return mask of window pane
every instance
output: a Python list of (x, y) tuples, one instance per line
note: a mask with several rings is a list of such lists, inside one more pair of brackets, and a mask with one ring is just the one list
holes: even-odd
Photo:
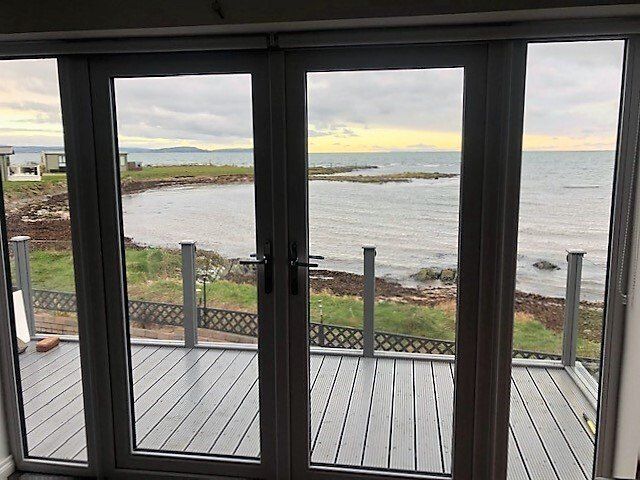
[(312, 464), (343, 466), (399, 472), (451, 474), (459, 208), (463, 79), (463, 69), (328, 72), (308, 74), (309, 247), (311, 254), (323, 256), (319, 269), (310, 270), (310, 439)]
[[(0, 86), (0, 169), (5, 204), (7, 233), (9, 239), (14, 320), (18, 339), (20, 380), (18, 389), (23, 407), (27, 457), (83, 462), (87, 461), (83, 397), (78, 341), (78, 330), (66, 171), (56, 60), (14, 60), (2, 62), (3, 79)], [(45, 352), (38, 351), (36, 345), (38, 341), (52, 342), (53, 348)]]
[(137, 449), (187, 454), (211, 454), (258, 459), (260, 455), (258, 384), (258, 323), (255, 267), (240, 265), (238, 261), (256, 251), (256, 238), (251, 75), (210, 75), (145, 78), (116, 78), (115, 83), (125, 254), (134, 409), (134, 445)]
[(592, 478), (600, 359), (611, 205), (624, 43), (616, 41), (531, 44), (528, 55), (519, 229), (516, 305), (514, 332), (514, 357), (519, 359), (512, 369), (509, 478)]

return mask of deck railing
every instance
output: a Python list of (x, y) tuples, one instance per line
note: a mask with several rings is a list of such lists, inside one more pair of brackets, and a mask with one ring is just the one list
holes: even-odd
[[(254, 338), (258, 338), (258, 315), (254, 313), (222, 309), (198, 307), (198, 327), (211, 330)], [(374, 332), (374, 350), (381, 351), (447, 355), (455, 355), (455, 341), (436, 339), (379, 331)], [(331, 348), (364, 350), (364, 334), (361, 328), (310, 322), (309, 331), (309, 341), (311, 346)], [(162, 326), (184, 326), (183, 305), (176, 304), (130, 300), (129, 305), (129, 316), (130, 320)], [(37, 309), (64, 312), (76, 312), (76, 297), (74, 293), (43, 290), (33, 290), (33, 306)], [(558, 354), (515, 349), (514, 358), (545, 360), (561, 360), (562, 356)], [(594, 362), (594, 359), (578, 357), (579, 362)]]
[[(197, 306), (195, 287), (195, 242), (182, 242), (183, 304), (178, 304), (132, 300), (128, 302), (129, 319), (141, 323), (185, 327), (185, 346), (191, 347), (198, 343), (198, 328), (227, 333), (253, 338), (258, 338), (258, 315), (254, 313)], [(375, 351), (405, 352), (426, 354), (455, 355), (455, 341), (436, 339), (375, 330), (375, 246), (364, 246), (365, 277), (363, 328), (313, 322), (309, 323), (309, 344), (318, 347), (362, 350), (364, 356), (372, 356)], [(569, 267), (567, 283), (567, 299), (565, 305), (565, 330), (562, 354), (515, 349), (513, 353), (514, 358), (562, 361), (566, 365), (574, 365), (576, 360), (592, 365), (598, 363), (596, 359), (577, 357), (577, 330), (582, 251), (570, 251), (568, 257)], [(18, 276), (16, 284), (23, 292), (26, 313), (31, 332), (35, 334), (34, 308), (62, 312), (76, 312), (76, 297), (74, 293), (45, 290), (32, 290), (30, 279), (28, 237), (16, 237), (11, 240), (13, 246)]]

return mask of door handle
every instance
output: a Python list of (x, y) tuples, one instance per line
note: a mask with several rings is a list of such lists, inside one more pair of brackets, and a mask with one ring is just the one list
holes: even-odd
[[(290, 284), (290, 293), (293, 295), (297, 295), (299, 291), (298, 283), (299, 277), (299, 267), (308, 268), (314, 268), (320, 266), (316, 263), (305, 262), (298, 260), (298, 255), (297, 242), (291, 242), (289, 249)], [(308, 259), (324, 260), (324, 256), (318, 255), (308, 255)]]
[(264, 252), (262, 258), (257, 258), (257, 254), (251, 254), (252, 259), (240, 260), (238, 264), (245, 265), (263, 265), (264, 290), (266, 294), (270, 294), (273, 289), (273, 262), (271, 244), (269, 241), (265, 242)]

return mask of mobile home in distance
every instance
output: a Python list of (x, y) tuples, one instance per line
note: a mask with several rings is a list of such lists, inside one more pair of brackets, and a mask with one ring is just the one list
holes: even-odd
[(14, 150), (12, 146), (0, 146), (0, 163), (1, 161), (0, 170), (0, 177), (2, 181), (6, 181), (8, 176), (8, 168), (10, 164), (10, 156), (14, 154)]
[[(66, 172), (66, 158), (64, 152), (41, 152), (41, 159), (42, 171), (48, 173), (62, 173)], [(122, 151), (119, 155), (120, 170), (124, 171), (128, 169), (128, 154)]]
[(40, 166), (34, 163), (17, 165), (11, 165), (10, 161), (10, 157), (14, 154), (14, 150), (12, 146), (0, 146), (0, 176), (2, 181), (41, 181)]
[(41, 163), (43, 172), (50, 173), (59, 173), (66, 172), (66, 160), (64, 152), (41, 152)]

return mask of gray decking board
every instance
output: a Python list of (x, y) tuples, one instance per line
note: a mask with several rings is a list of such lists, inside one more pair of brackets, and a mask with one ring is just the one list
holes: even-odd
[[(373, 358), (312, 354), (309, 376), (311, 405), (310, 433), (312, 463), (439, 473), (449, 473), (451, 466), (453, 399), (453, 364), (443, 361), (383, 357)], [(260, 453), (257, 366), (256, 351), (209, 349), (188, 349), (170, 346), (132, 346), (132, 357), (134, 393), (139, 448), (152, 450), (206, 453), (257, 458)], [(595, 410), (567, 372), (561, 369), (514, 366), (509, 441), (509, 480), (583, 480), (590, 474), (595, 441), (582, 418), (583, 412), (595, 418)], [(31, 382), (25, 381), (25, 409), (29, 448), (32, 456), (83, 461), (87, 459), (81, 379), (76, 344), (64, 342), (59, 348), (43, 354), (30, 351), (20, 356)]]
[(207, 402), (201, 402), (190, 412), (188, 417), (184, 420), (180, 426), (173, 431), (165, 443), (159, 447), (171, 451), (186, 451), (194, 438), (211, 415), (213, 415), (221, 401), (223, 400), (238, 378), (246, 369), (255, 356), (255, 352), (230, 352), (235, 355), (225, 366), (224, 370), (218, 378), (212, 380), (213, 385), (207, 396)]
[(593, 467), (594, 445), (590, 436), (581, 425), (582, 417), (578, 417), (571, 408), (545, 369), (528, 369), (528, 372), (545, 402), (548, 409), (565, 438), (582, 469), (583, 473), (590, 479)]
[(359, 364), (351, 394), (351, 398), (343, 428), (343, 432), (338, 449), (336, 463), (343, 465), (357, 466), (361, 465), (365, 442), (375, 377), (376, 376), (377, 362), (374, 358), (361, 358)]
[(454, 394), (453, 377), (451, 365), (446, 362), (430, 362), (433, 372), (434, 386), (436, 398), (436, 404), (434, 409), (438, 418), (439, 432), (440, 436), (439, 447), (444, 468), (444, 473), (451, 473), (453, 431), (453, 410)]
[(554, 465), (557, 473), (561, 480), (586, 480), (586, 477), (582, 471), (564, 435), (559, 428), (548, 407), (530, 377), (526, 368), (514, 369), (512, 375), (514, 382), (522, 397), (526, 399), (525, 406), (530, 416), (534, 421), (534, 425), (549, 457)]
[(393, 403), (393, 388), (395, 360), (386, 358), (379, 358), (372, 398), (362, 465), (367, 466), (386, 469), (388, 465), (388, 456), (390, 441), (391, 423)]
[(333, 392), (330, 396), (317, 435), (311, 437), (311, 444), (313, 449), (312, 462), (325, 463), (334, 463), (343, 429), (345, 418), (347, 412), (359, 361), (359, 357), (343, 357), (334, 384)]
[(521, 455), (526, 468), (532, 479), (538, 480), (559, 480), (553, 465), (547, 454), (535, 428), (534, 424), (525, 407), (525, 404), (512, 379), (511, 386), (510, 425), (517, 443), (520, 448)]
[[(155, 403), (146, 411), (136, 416), (136, 432), (137, 444), (139, 448), (152, 448), (159, 444), (159, 439), (152, 436), (147, 443), (148, 436), (152, 430), (160, 430), (154, 427), (166, 421), (173, 431), (177, 425), (174, 422), (174, 407), (190, 394), (196, 396), (197, 392), (190, 391), (215, 363), (221, 354), (220, 350), (209, 350), (199, 357), (177, 381), (165, 384), (165, 387)], [(176, 411), (175, 416), (181, 413)]]
[(393, 395), (393, 407), (391, 431), (391, 441), (389, 457), (389, 468), (399, 470), (415, 470), (415, 429), (414, 388), (413, 361), (396, 362)]
[(437, 412), (433, 407), (436, 403), (432, 366), (430, 362), (415, 361), (414, 366), (414, 386), (415, 390), (414, 405), (416, 415), (415, 430), (417, 470), (438, 473), (444, 472), (442, 456), (439, 448), (433, 448), (433, 445), (439, 445), (440, 437)]
[(588, 427), (586, 423), (582, 420), (585, 413), (595, 421), (597, 413), (591, 402), (585, 396), (581, 390), (575, 388), (573, 380), (565, 370), (559, 369), (554, 369), (547, 372), (552, 379), (575, 414), (577, 418), (581, 420), (580, 424), (590, 437), (593, 443), (595, 442), (595, 437)]
[(260, 446), (259, 413), (257, 413), (253, 419), (251, 424), (244, 437), (236, 449), (233, 455), (244, 457), (255, 458), (259, 456)]
[(218, 351), (216, 357), (211, 359), (209, 366), (193, 384), (189, 389), (185, 391), (181, 398), (173, 404), (164, 416), (158, 416), (156, 423), (146, 436), (141, 429), (137, 428), (137, 435), (141, 439), (138, 443), (139, 448), (155, 448), (159, 445), (163, 446), (173, 432), (186, 421), (188, 416), (200, 404), (205, 405), (204, 399), (217, 380), (226, 370), (237, 356), (232, 351)]
[(257, 379), (258, 371), (256, 357), (255, 355), (250, 360), (247, 366), (240, 374), (233, 383), (224, 396), (216, 405), (212, 412), (193, 438), (185, 451), (203, 453), (208, 453), (217, 439), (224, 429), (250, 391)]
[(511, 426), (509, 429), (509, 440), (508, 473), (509, 480), (531, 480), (526, 470), (519, 447), (515, 439)]
[(341, 363), (342, 357), (338, 356), (331, 356), (324, 359), (311, 390), (310, 420), (311, 440), (315, 439), (321, 424), (321, 421), (331, 394)]
[(223, 431), (216, 440), (210, 451), (218, 455), (233, 455), (236, 451), (254, 420), (259, 412), (259, 388), (257, 378), (252, 387)]

